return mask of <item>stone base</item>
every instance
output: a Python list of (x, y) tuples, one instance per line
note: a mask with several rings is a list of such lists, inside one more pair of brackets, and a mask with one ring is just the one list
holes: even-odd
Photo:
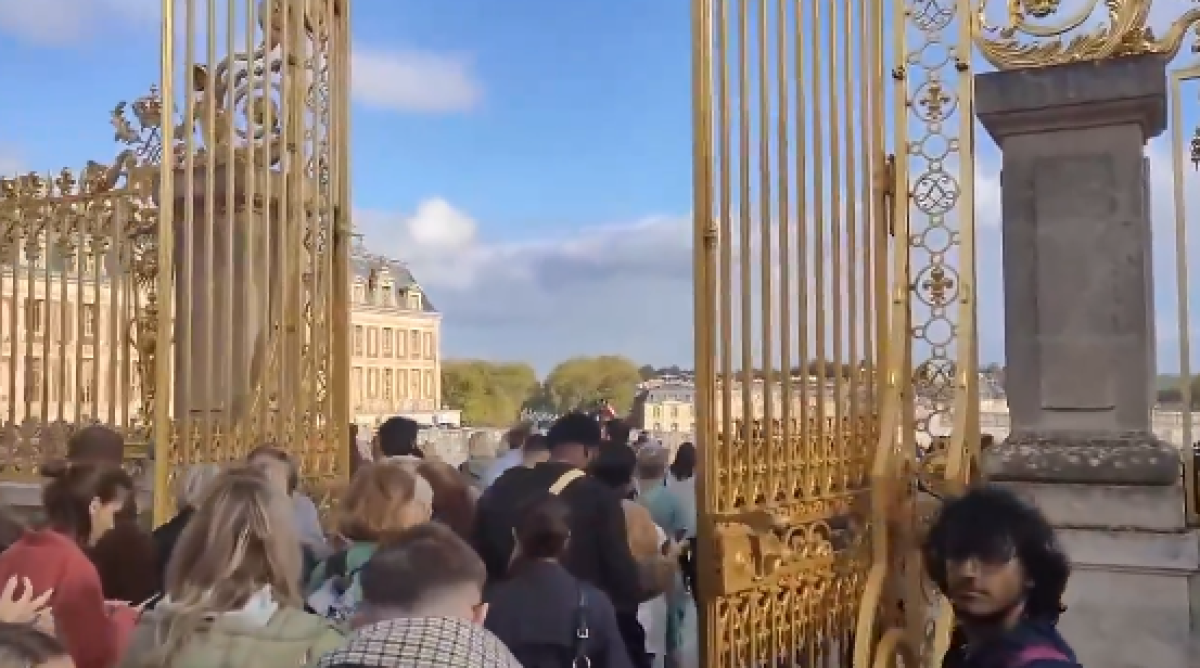
[(1037, 504), (1056, 528), (1062, 546), (1071, 559), (1072, 573), (1064, 603), (1069, 607), (1060, 622), (1061, 631), (1079, 655), (1081, 665), (1091, 668), (1188, 668), (1200, 647), (1194, 629), (1200, 608), (1200, 533), (1186, 529), (1182, 485), (1151, 487), (1025, 483), (1005, 483), (1006, 487)]
[(1104, 433), (1070, 432), (1026, 433), (1012, 433), (1004, 442), (984, 452), (984, 467), (990, 480), (997, 481), (1018, 481), (1069, 484), (1104, 485), (1170, 486), (1181, 484), (1182, 462), (1179, 448), (1158, 438), (1151, 433)]

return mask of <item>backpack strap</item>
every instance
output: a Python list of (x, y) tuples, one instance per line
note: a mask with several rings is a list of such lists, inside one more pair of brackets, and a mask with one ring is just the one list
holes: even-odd
[(590, 668), (591, 664), (590, 660), (586, 653), (590, 634), (587, 610), (589, 606), (585, 589), (581, 582), (577, 582), (578, 599), (575, 614), (575, 636), (572, 643), (573, 653), (572, 668)]
[(341, 578), (347, 574), (348, 564), (349, 550), (341, 550), (328, 558), (325, 562), (324, 580), (328, 580), (336, 578)]
[(584, 471), (577, 469), (571, 469), (561, 475), (549, 489), (549, 493), (555, 496), (561, 494), (571, 483), (585, 475)]
[(1024, 668), (1029, 665), (1039, 661), (1054, 661), (1072, 664), (1071, 660), (1065, 653), (1050, 645), (1033, 645), (1025, 648), (1016, 654), (1008, 665), (1008, 668)]

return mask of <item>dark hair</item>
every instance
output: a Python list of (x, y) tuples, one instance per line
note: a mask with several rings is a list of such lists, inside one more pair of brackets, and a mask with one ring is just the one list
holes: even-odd
[(114, 466), (118, 466), (122, 463), (124, 456), (124, 439), (122, 435), (114, 430), (103, 425), (90, 425), (73, 433), (67, 442), (67, 459), (76, 463), (92, 462), (97, 463), (104, 463)]
[(533, 431), (533, 423), (528, 421), (522, 421), (510, 429), (505, 435), (504, 440), (510, 449), (521, 449), (530, 437)]
[(689, 479), (693, 477), (695, 473), (697, 454), (696, 449), (694, 444), (690, 442), (684, 442), (678, 447), (673, 461), (669, 467), (670, 472), (673, 477), (680, 481)]
[(546, 493), (528, 502), (520, 511), (514, 530), (515, 536), (522, 560), (556, 559), (561, 557), (565, 550), (570, 536), (570, 508), (559, 496)]
[(470, 486), (461, 474), (453, 467), (442, 461), (423, 460), (417, 467), (417, 471), (429, 484), (433, 491), (432, 515), (433, 519), (446, 525), (462, 538), (469, 539), (475, 518), (475, 500)]
[(264, 444), (255, 448), (247, 455), (246, 462), (252, 466), (254, 461), (260, 459), (269, 459), (288, 466), (288, 477), (287, 482), (289, 495), (294, 493), (299, 485), (299, 473), (298, 468), (294, 460), (286, 450), (271, 444)]
[(630, 445), (611, 442), (601, 446), (595, 458), (591, 463), (589, 471), (593, 477), (607, 486), (614, 488), (619, 488), (628, 484), (632, 481), (637, 464), (637, 455)]
[(589, 448), (598, 447), (601, 442), (601, 428), (596, 420), (582, 413), (574, 412), (564, 415), (556, 420), (549, 430), (546, 437), (548, 449), (552, 452), (573, 444), (582, 445)]
[(81, 544), (87, 544), (92, 532), (91, 505), (96, 498), (107, 504), (116, 499), (122, 493), (131, 494), (134, 486), (131, 477), (121, 468), (104, 464), (92, 463), (77, 464), (66, 461), (57, 461), (42, 465), (42, 475), (52, 480), (43, 490), (42, 502), (47, 524), (51, 528), (72, 537)]
[(1010, 491), (996, 486), (979, 486), (969, 490), (965, 495), (947, 501), (934, 520), (923, 546), (923, 559), (927, 574), (944, 594), (947, 589), (946, 561), (976, 558), (991, 562), (1005, 562), (1014, 557), (1020, 561), (1032, 585), (1026, 594), (1025, 611), (1028, 616), (1043, 619), (1057, 619), (1062, 610), (1062, 598), (1066, 588), (1070, 570), (1068, 558), (1058, 544), (1054, 531), (1039, 510), (1021, 500)]
[(385, 457), (409, 456), (422, 456), (416, 446), (419, 425), (413, 420), (400, 416), (394, 416), (383, 422), (376, 431), (380, 450)]
[(0, 553), (4, 552), (15, 543), (24, 533), (26, 528), (25, 525), (13, 511), (10, 507), (0, 507)]
[(360, 580), (363, 602), (370, 606), (408, 611), (416, 611), (438, 594), (463, 586), (483, 587), (486, 580), (486, 568), (474, 549), (445, 525), (434, 522), (414, 526), (397, 534), (395, 540), (378, 548), (360, 571)]
[(55, 637), (45, 633), (30, 625), (5, 622), (0, 622), (0, 668), (11, 668), (41, 665), (50, 661), (68, 655), (65, 646)]
[(605, 423), (605, 430), (608, 436), (607, 441), (623, 445), (628, 445), (631, 431), (631, 426), (623, 420), (617, 418), (613, 418)]
[(534, 433), (525, 442), (523, 448), (523, 452), (528, 453), (532, 453), (545, 452), (549, 450), (548, 442), (545, 435)]

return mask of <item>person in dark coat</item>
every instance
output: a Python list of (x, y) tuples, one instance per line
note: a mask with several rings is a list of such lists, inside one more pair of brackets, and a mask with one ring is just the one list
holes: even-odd
[[(140, 525), (136, 494), (131, 494), (117, 515), (113, 529), (105, 534), (89, 551), (89, 555), (100, 576), (106, 600), (139, 604), (156, 595), (161, 590), (161, 579), (155, 545), (149, 533)], [(119, 433), (104, 425), (92, 425), (76, 431), (68, 441), (67, 460), (79, 464), (97, 464), (120, 468), (124, 461), (124, 439)]]
[(561, 562), (572, 575), (595, 586), (607, 595), (618, 613), (635, 613), (639, 604), (663, 592), (656, 584), (668, 580), (675, 567), (676, 555), (653, 558), (640, 563), (633, 556), (627, 537), (626, 522), (620, 496), (613, 490), (583, 473), (601, 442), (600, 424), (583, 413), (571, 413), (560, 418), (546, 435), (550, 459), (531, 468), (519, 467), (508, 470), (484, 492), (477, 504), (472, 541), (487, 567), (489, 582), (496, 583), (506, 578), (515, 546), (514, 530), (525, 505), (549, 492), (559, 496), (570, 510), (571, 539)]
[(490, 606), (485, 626), (503, 641), (525, 668), (554, 668), (585, 665), (595, 668), (632, 668), (630, 658), (618, 627), (615, 612), (607, 596), (597, 588), (575, 577), (560, 563), (570, 539), (569, 509), (562, 499), (547, 492), (523, 511), (516, 527), (517, 551), (506, 580), (493, 584), (485, 590), (485, 600)]
[(176, 505), (178, 512), (172, 519), (155, 529), (151, 535), (156, 547), (160, 576), (165, 581), (166, 570), (179, 538), (211, 484), (220, 474), (221, 468), (214, 464), (194, 464), (179, 479), (176, 494)]

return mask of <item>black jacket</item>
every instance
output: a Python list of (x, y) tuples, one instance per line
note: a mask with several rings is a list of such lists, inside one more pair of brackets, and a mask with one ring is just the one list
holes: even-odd
[[(572, 575), (558, 563), (541, 561), (521, 563), (509, 579), (491, 585), (484, 595), (490, 609), (484, 625), (504, 642), (525, 668), (534, 668), (571, 666), (578, 651), (588, 658), (591, 668), (631, 668), (630, 658), (618, 629), (612, 604), (602, 592)], [(586, 629), (586, 638), (579, 640), (580, 631)]]
[[(638, 565), (631, 554), (627, 539), (624, 513), (618, 495), (611, 489), (585, 475), (574, 481), (559, 495), (571, 510), (571, 538), (563, 564), (574, 575), (594, 585), (606, 594), (618, 610), (635, 610), (642, 597)], [(515, 544), (513, 533), (518, 514), (529, 501), (548, 491), (571, 466), (561, 462), (543, 462), (532, 468), (520, 467), (508, 469), (478, 500), (472, 542), (487, 567), (489, 582), (505, 579)]]
[(155, 543), (161, 582), (166, 583), (166, 573), (170, 559), (183, 532), (194, 513), (193, 509), (188, 506), (179, 511), (175, 517), (157, 528), (152, 533), (152, 538)]

